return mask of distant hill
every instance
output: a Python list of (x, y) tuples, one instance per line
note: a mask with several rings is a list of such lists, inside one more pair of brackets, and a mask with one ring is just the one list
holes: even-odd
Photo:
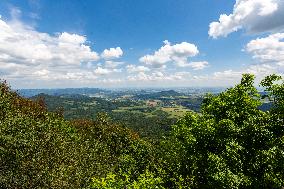
[(273, 103), (271, 102), (267, 103), (264, 103), (260, 106), (259, 107), (260, 110), (264, 111), (268, 111), (273, 107)]
[(54, 96), (69, 95), (90, 95), (103, 92), (106, 92), (107, 90), (96, 88), (67, 88), (63, 89), (19, 89), (18, 92), (21, 96), (26, 97), (30, 97), (35, 96), (41, 93), (42, 93)]
[(151, 99), (158, 99), (166, 97), (171, 98), (169, 97), (173, 97), (182, 96), (184, 94), (174, 91), (176, 90), (166, 90), (168, 91), (163, 91), (147, 94), (139, 94), (135, 96), (135, 98), (144, 100)]

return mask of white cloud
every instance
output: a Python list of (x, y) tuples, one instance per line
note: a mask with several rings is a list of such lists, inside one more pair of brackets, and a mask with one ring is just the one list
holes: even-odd
[(233, 9), (233, 13), (228, 15), (224, 14), (220, 15), (219, 22), (213, 22), (210, 24), (209, 35), (214, 38), (222, 36), (224, 37), (233, 32), (243, 29), (250, 33), (271, 32), (279, 31), (284, 29), (284, 0), (236, 0), (236, 2)]
[(59, 37), (59, 41), (62, 43), (68, 43), (66, 44), (70, 43), (77, 44), (82, 44), (86, 42), (86, 38), (85, 36), (81, 36), (76, 34), (70, 34), (66, 32), (63, 32)]
[(94, 72), (96, 75), (108, 75), (108, 74), (121, 72), (121, 69), (110, 69), (99, 67), (95, 69)]
[(235, 82), (240, 80), (242, 76), (242, 74), (247, 73), (248, 73), (252, 74), (256, 76), (256, 81), (258, 82), (266, 76), (275, 73), (277, 73), (277, 67), (273, 66), (274, 65), (262, 64), (258, 64), (254, 65), (251, 65), (246, 68), (245, 68), (238, 70), (231, 70), (233, 69), (217, 72), (213, 73), (213, 76), (211, 76), (212, 81), (213, 80), (225, 81), (229, 83), (228, 80), (231, 80)]
[(109, 60), (110, 59), (120, 58), (123, 54), (123, 52), (121, 48), (120, 47), (116, 47), (116, 48), (105, 49), (102, 54), (101, 53), (102, 58)]
[(50, 71), (45, 69), (41, 70), (39, 70), (34, 72), (33, 74), (40, 77), (48, 77), (48, 76), (50, 73)]
[(124, 64), (124, 62), (120, 62), (110, 61), (105, 61), (104, 67), (105, 65), (106, 68), (110, 68), (113, 69), (118, 67), (119, 66)]
[(98, 75), (106, 75), (111, 73), (111, 70), (106, 69), (104, 68), (98, 67), (98, 68), (94, 70), (94, 73)]
[(249, 42), (246, 47), (247, 52), (252, 54), (254, 59), (256, 59), (263, 63), (275, 63), (279, 65), (283, 65), (284, 63), (284, 33), (276, 33), (263, 38), (258, 38)]
[(245, 51), (251, 54), (258, 63), (238, 70), (228, 70), (220, 72), (216, 72), (212, 75), (213, 80), (233, 80), (235, 81), (241, 78), (242, 73), (250, 73), (255, 75), (258, 81), (267, 75), (274, 73), (280, 74), (283, 73), (284, 65), (284, 33), (278, 32), (284, 30), (284, 0), (236, 0), (234, 7), (233, 13), (229, 15), (224, 14), (220, 16), (219, 22), (212, 22), (210, 25), (209, 35), (215, 38), (222, 36), (226, 36), (231, 33), (240, 29), (244, 29), (249, 33), (257, 33), (266, 32), (275, 33), (269, 35), (269, 36), (252, 40), (246, 45)]
[[(72, 81), (72, 86), (87, 86), (99, 85), (103, 86), (121, 83), (126, 76), (121, 77), (122, 68), (118, 68), (125, 63), (110, 60), (106, 60), (100, 67), (98, 62), (99, 56), (87, 43), (87, 37), (81, 35), (64, 32), (53, 35), (46, 33), (39, 32), (33, 27), (24, 23), (19, 20), (20, 15), (20, 11), (14, 11), (13, 19), (9, 21), (5, 21), (0, 18), (0, 77), (9, 81), (15, 87), (23, 88), (24, 86), (33, 88), (34, 87), (70, 87), (70, 81)], [(120, 47), (114, 49), (112, 48), (103, 52), (104, 58), (109, 59), (109, 58), (120, 57), (123, 53)]]
[(252, 65), (248, 67), (245, 71), (245, 73), (250, 73), (255, 75), (258, 79), (262, 79), (266, 76), (270, 75), (274, 73), (278, 73), (279, 75), (278, 71), (278, 67), (273, 65), (265, 64), (255, 64), (257, 65)]
[(85, 62), (97, 61), (99, 57), (97, 53), (91, 50), (89, 46), (85, 45), (86, 39), (84, 36), (80, 36), (75, 34), (70, 34), (65, 32), (60, 34), (57, 36), (52, 36), (46, 33), (41, 33), (34, 30), (34, 29), (19, 22), (10, 24), (0, 19), (0, 56), (2, 62), (11, 63), (33, 65), (42, 65), (46, 66), (59, 65), (74, 65), (78, 66), (80, 63)]
[[(123, 62), (105, 61), (104, 67), (96, 66), (99, 56), (87, 43), (87, 39), (86, 36), (64, 32), (53, 35), (46, 33), (39, 32), (33, 27), (24, 23), (19, 20), (20, 12), (14, 10), (12, 20), (6, 21), (0, 18), (0, 77), (6, 79), (17, 87), (29, 86), (30, 87), (41, 87), (45, 86), (53, 87), (57, 86), (58, 87), (63, 86), (68, 87), (70, 84), (70, 80), (72, 80), (72, 86), (83, 86), (80, 84), (86, 84), (90, 85), (101, 82), (104, 83), (114, 83), (119, 79), (113, 78), (112, 74), (121, 72), (122, 70), (117, 68), (118, 66), (123, 64)], [(104, 77), (104, 76), (108, 75), (108, 81)]]
[(174, 62), (180, 64), (186, 62), (189, 57), (191, 57), (196, 56), (199, 52), (197, 47), (193, 44), (185, 42), (179, 43), (180, 44), (171, 45), (169, 41), (165, 40), (164, 42), (164, 46), (162, 46), (159, 50), (155, 51), (153, 55), (146, 55), (140, 58), (139, 60), (144, 63), (148, 65), (150, 65), (157, 68), (164, 66), (166, 63), (170, 62)]
[(119, 79), (105, 79), (99, 80), (99, 83), (108, 84), (116, 84), (121, 83), (125, 80), (121, 79), (117, 78)]
[(209, 63), (206, 61), (199, 61), (195, 62), (191, 62), (189, 63), (179, 62), (178, 65), (180, 67), (190, 67), (194, 70), (201, 70), (209, 66)]
[(143, 66), (128, 65), (127, 65), (126, 68), (128, 73), (142, 72), (146, 72), (151, 70), (147, 67)]
[(234, 71), (230, 69), (231, 70), (227, 70), (218, 72), (214, 72), (213, 75), (212, 79), (216, 80), (217, 79), (222, 80), (226, 80), (231, 79), (236, 80), (237, 78), (241, 78), (242, 72), (240, 71)]
[(138, 74), (132, 76), (128, 76), (128, 80), (131, 81), (143, 81), (147, 82), (168, 81), (182, 80), (184, 75), (185, 75), (184, 72), (179, 72), (172, 74), (165, 74), (159, 71), (156, 71), (150, 74), (147, 74), (143, 72), (139, 72)]

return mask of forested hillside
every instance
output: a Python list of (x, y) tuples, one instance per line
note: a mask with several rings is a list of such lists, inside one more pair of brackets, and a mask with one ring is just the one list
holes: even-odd
[[(189, 112), (175, 124), (173, 125), (169, 134), (157, 142), (153, 143), (146, 138), (141, 138), (139, 134), (112, 120), (105, 113), (100, 113), (95, 120), (81, 119), (65, 120), (60, 111), (48, 112), (45, 102), (40, 98), (36, 101), (23, 98), (11, 90), (5, 82), (0, 83), (0, 188), (110, 188), (234, 188), (282, 188), (284, 184), (284, 83), (280, 76), (272, 75), (267, 77), (260, 83), (266, 90), (265, 96), (260, 95), (254, 86), (254, 76), (245, 74), (239, 84), (217, 95), (207, 95), (203, 102), (200, 113)], [(269, 111), (263, 112), (258, 108), (262, 103), (262, 98), (268, 99), (272, 105)]]

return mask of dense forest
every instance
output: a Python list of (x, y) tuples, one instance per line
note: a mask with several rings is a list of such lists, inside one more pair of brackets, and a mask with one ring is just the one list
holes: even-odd
[(66, 119), (71, 121), (75, 119), (95, 119), (99, 113), (107, 113), (110, 118), (114, 121), (136, 132), (143, 138), (154, 139), (156, 140), (168, 134), (171, 127), (177, 120), (177, 117), (172, 117), (166, 112), (150, 106), (147, 106), (145, 101), (135, 101), (127, 99), (125, 100), (108, 100), (104, 98), (91, 97), (83, 95), (66, 95), (56, 96), (44, 94), (41, 93), (37, 95), (30, 98), (31, 100), (36, 101), (41, 100), (45, 102), (48, 111), (57, 113), (61, 114)]
[[(260, 85), (265, 89), (265, 93), (260, 94), (255, 87), (253, 75), (245, 74), (239, 84), (217, 95), (208, 95), (204, 98), (200, 112), (189, 112), (171, 126), (170, 131), (158, 141), (153, 142), (127, 126), (114, 120), (105, 113), (98, 113), (95, 119), (65, 119), (60, 110), (51, 112), (47, 109), (46, 103), (41, 97), (34, 101), (24, 98), (13, 92), (5, 82), (0, 83), (0, 188), (92, 188), (96, 189), (127, 188), (139, 189), (150, 188), (284, 188), (284, 83), (282, 77), (275, 75), (268, 76), (261, 81)], [(264, 99), (270, 100), (271, 104), (268, 111), (263, 111), (259, 109)]]

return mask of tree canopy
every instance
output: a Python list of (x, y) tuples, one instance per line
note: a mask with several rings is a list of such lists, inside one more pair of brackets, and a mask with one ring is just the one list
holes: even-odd
[(185, 186), (192, 188), (281, 188), (284, 184), (284, 146), (283, 97), (284, 87), (283, 83), (274, 83), (280, 81), (280, 77), (275, 75), (269, 76), (264, 79), (260, 84), (265, 88), (269, 98), (273, 103), (273, 108), (267, 112), (263, 112), (257, 108), (261, 103), (261, 97), (254, 86), (254, 78), (252, 75), (244, 74), (241, 83), (216, 96), (208, 95), (203, 104), (201, 114), (189, 113), (175, 125), (173, 127), (172, 140), (164, 143), (168, 148), (172, 148), (169, 155), (163, 160), (168, 172), (172, 172), (173, 175), (181, 176)]
[[(253, 75), (244, 74), (240, 83), (217, 95), (208, 95), (204, 100), (200, 113), (190, 112), (173, 126), (169, 136), (165, 136), (163, 140), (153, 144), (145, 139), (140, 139), (138, 135), (130, 130), (110, 120), (106, 114), (100, 114), (95, 121), (87, 120), (66, 121), (59, 114), (47, 112), (43, 101), (35, 102), (22, 98), (10, 90), (4, 82), (0, 86), (0, 188), (7, 188), (166, 188), (280, 188), (284, 186), (284, 83), (281, 77), (276, 75), (267, 76), (260, 84), (265, 90), (264, 96), (260, 94), (255, 87)], [(272, 102), (272, 107), (269, 111), (263, 112), (259, 108), (264, 98)]]

